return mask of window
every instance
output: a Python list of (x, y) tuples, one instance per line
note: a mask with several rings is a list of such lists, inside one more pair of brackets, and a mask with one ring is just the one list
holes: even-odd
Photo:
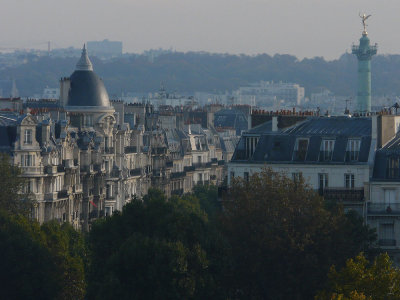
[(344, 175), (345, 181), (345, 187), (348, 188), (354, 188), (354, 174), (346, 174)]
[(230, 180), (232, 181), (235, 177), (235, 173), (236, 172), (232, 171), (230, 173)]
[(203, 157), (199, 156), (196, 158), (198, 159), (198, 163), (201, 163), (202, 162), (202, 158)]
[(203, 174), (199, 173), (198, 176), (198, 181), (201, 182), (203, 181)]
[(32, 144), (32, 130), (30, 129), (26, 129), (24, 133), (24, 144)]
[(258, 142), (258, 138), (256, 137), (247, 137), (246, 140), (246, 158), (250, 158), (254, 153)]
[(243, 176), (245, 181), (247, 181), (248, 183), (249, 179), (249, 172), (244, 172), (244, 176)]
[(329, 161), (333, 158), (332, 157), (334, 146), (335, 141), (333, 140), (323, 140), (321, 146), (320, 160), (325, 161)]
[(294, 156), (293, 160), (303, 161), (305, 160), (308, 147), (308, 139), (298, 139), (296, 142)]
[(328, 174), (324, 173), (319, 173), (318, 176), (319, 180), (319, 184), (318, 186), (320, 190), (324, 190), (323, 189), (328, 187)]
[(85, 115), (85, 119), (84, 117), (85, 122), (85, 126), (92, 126), (93, 124), (93, 122), (92, 115)]
[(296, 172), (298, 173), (292, 173), (292, 180), (296, 183), (298, 183), (302, 177), (302, 173), (300, 172)]
[(379, 225), (379, 244), (382, 246), (395, 246), (394, 229), (394, 223), (384, 223)]
[(29, 154), (27, 155), (21, 155), (21, 166), (25, 166), (25, 167), (29, 166), (33, 166), (34, 164), (34, 156)]
[(395, 201), (395, 190), (393, 189), (385, 189), (384, 192), (384, 204), (388, 206)]
[(390, 157), (388, 161), (388, 178), (399, 178), (399, 157)]
[(358, 161), (360, 148), (361, 141), (358, 139), (349, 139), (348, 141), (346, 153), (346, 157), (347, 161)]

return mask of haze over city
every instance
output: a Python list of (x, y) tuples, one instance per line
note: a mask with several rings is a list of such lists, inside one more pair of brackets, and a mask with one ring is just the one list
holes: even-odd
[(79, 47), (88, 40), (101, 40), (107, 38), (111, 40), (121, 40), (124, 44), (124, 52), (139, 52), (154, 48), (170, 48), (180, 51), (205, 51), (221, 53), (241, 53), (248, 54), (267, 53), (272, 55), (276, 53), (295, 55), (300, 58), (322, 56), (328, 59), (334, 59), (350, 49), (351, 44), (359, 39), (362, 29), (358, 13), (363, 12), (373, 15), (368, 21), (368, 31), (373, 41), (378, 43), (381, 54), (400, 52), (400, 41), (395, 38), (400, 24), (398, 16), (400, 2), (396, 0), (350, 0), (323, 1), (315, 0), (252, 0), (244, 1), (234, 0), (202, 1), (192, 0), (188, 1), (176, 0), (163, 1), (159, 0), (134, 1), (122, 0), (96, 0), (82, 1), (72, 0), (67, 3), (53, 0), (21, 1), (3, 0), (0, 15), (0, 26), (4, 29), (0, 35), (0, 48), (47, 48), (47, 41), (51, 41), (53, 48), (73, 46)]

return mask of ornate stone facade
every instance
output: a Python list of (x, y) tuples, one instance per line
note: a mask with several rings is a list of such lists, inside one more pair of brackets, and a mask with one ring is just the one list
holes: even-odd
[(95, 73), (84, 48), (74, 74), (61, 80), (61, 90), (58, 109), (49, 113), (44, 109), (22, 115), (7, 113), (0, 114), (0, 151), (10, 153), (13, 163), (20, 166), (29, 183), (27, 188), (35, 200), (35, 207), (32, 213), (34, 218), (41, 222), (57, 219), (61, 222), (70, 222), (76, 229), (89, 230), (92, 222), (98, 218), (111, 215), (122, 207), (133, 198), (145, 195), (151, 186), (162, 189), (167, 195), (189, 193), (196, 184), (221, 183), (224, 177), (224, 162), (217, 132), (212, 128), (203, 128), (199, 125), (186, 126), (180, 125), (164, 128), (159, 120), (160, 114), (154, 112), (149, 104), (125, 104), (119, 101), (110, 101), (102, 82)]

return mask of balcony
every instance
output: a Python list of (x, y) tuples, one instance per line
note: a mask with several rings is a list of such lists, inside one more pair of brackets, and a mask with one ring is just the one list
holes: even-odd
[(114, 147), (105, 147), (104, 149), (104, 153), (107, 154), (114, 154)]
[(172, 168), (173, 166), (173, 161), (167, 161), (166, 164), (167, 169), (168, 168)]
[(400, 215), (400, 203), (392, 203), (388, 204), (382, 203), (367, 203), (367, 209), (368, 215)]
[(171, 179), (173, 179), (182, 178), (186, 176), (186, 172), (184, 171), (182, 172), (177, 172), (171, 173), (170, 178)]
[(142, 168), (135, 168), (137, 169), (133, 169), (129, 171), (130, 176), (141, 176), (142, 174)]
[(225, 160), (219, 160), (218, 163), (219, 167), (221, 165), (225, 165)]
[(191, 165), (193, 166), (186, 166), (184, 167), (184, 171), (187, 172), (195, 171), (195, 166)]
[(125, 153), (128, 154), (133, 153), (137, 153), (137, 147), (135, 146), (129, 146), (125, 147)]
[(342, 202), (360, 202), (364, 201), (364, 189), (362, 188), (352, 188), (354, 189), (348, 188), (350, 189), (342, 188), (327, 188), (323, 189), (322, 194), (325, 200), (337, 201)]
[(388, 247), (392, 247), (396, 246), (396, 240), (394, 239), (379, 239), (378, 242), (379, 246)]
[(21, 167), (22, 173), (25, 175), (38, 175), (43, 174), (43, 167), (27, 166), (23, 166), (25, 167)]
[(62, 190), (57, 192), (57, 196), (59, 199), (62, 198), (68, 198), (68, 191), (66, 190)]

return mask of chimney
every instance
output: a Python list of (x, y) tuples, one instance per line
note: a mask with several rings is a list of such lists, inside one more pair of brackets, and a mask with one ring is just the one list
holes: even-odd
[(50, 120), (44, 120), (41, 127), (42, 133), (41, 140), (42, 138), (42, 144), (46, 144), (50, 139)]
[(273, 116), (272, 119), (272, 132), (274, 132), (278, 131), (278, 116)]

